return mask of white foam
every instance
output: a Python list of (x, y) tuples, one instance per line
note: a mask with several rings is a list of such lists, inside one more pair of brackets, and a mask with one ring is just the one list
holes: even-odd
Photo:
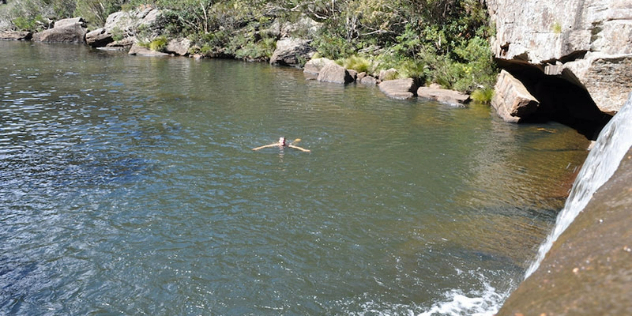
[(496, 289), (486, 282), (483, 282), (484, 289), (480, 291), (476, 291), (465, 295), (461, 290), (453, 289), (445, 294), (446, 298), (443, 302), (435, 303), (429, 310), (417, 315), (420, 316), (437, 316), (441, 315), (458, 316), (464, 315), (481, 316), (489, 316), (493, 315), (497, 312), (509, 293), (498, 293)]

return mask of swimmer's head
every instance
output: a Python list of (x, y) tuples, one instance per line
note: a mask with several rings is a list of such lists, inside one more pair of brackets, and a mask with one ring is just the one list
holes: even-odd
[(286, 146), (287, 145), (285, 137), (280, 137), (279, 140), (279, 145), (284, 146)]

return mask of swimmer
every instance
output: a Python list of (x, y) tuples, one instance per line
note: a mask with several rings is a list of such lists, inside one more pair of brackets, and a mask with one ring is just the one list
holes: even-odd
[[(311, 152), (310, 150), (297, 146), (287, 142), (285, 138), (286, 137), (280, 137), (278, 142), (267, 145), (262, 146), (252, 149), (255, 151), (265, 148), (268, 148), (277, 146), (281, 149), (284, 147), (288, 147), (290, 148), (297, 149), (304, 152)], [(295, 142), (301, 141), (300, 140), (300, 139), (295, 140)]]

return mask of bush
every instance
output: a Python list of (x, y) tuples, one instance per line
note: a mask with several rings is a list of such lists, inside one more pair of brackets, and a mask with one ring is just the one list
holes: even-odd
[(347, 69), (352, 69), (360, 73), (363, 72), (370, 72), (371, 70), (372, 62), (365, 58), (354, 55), (350, 57), (343, 60), (343, 66)]
[(168, 43), (167, 37), (163, 36), (159, 36), (153, 40), (149, 43), (149, 49), (160, 52), (164, 51)]
[(472, 101), (480, 103), (485, 104), (490, 104), (494, 94), (494, 90), (490, 88), (484, 88), (482, 89), (478, 89), (473, 91), (471, 95)]

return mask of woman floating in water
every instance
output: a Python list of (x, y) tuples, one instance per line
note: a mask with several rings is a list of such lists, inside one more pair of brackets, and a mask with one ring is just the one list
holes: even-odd
[[(285, 138), (286, 137), (280, 137), (278, 142), (267, 145), (262, 146), (252, 149), (255, 151), (265, 148), (273, 147), (277, 146), (281, 149), (284, 147), (288, 147), (290, 148), (297, 149), (304, 152), (311, 152), (310, 150), (297, 146), (287, 142)], [(297, 139), (293, 142), (297, 142), (301, 140), (300, 139)]]

